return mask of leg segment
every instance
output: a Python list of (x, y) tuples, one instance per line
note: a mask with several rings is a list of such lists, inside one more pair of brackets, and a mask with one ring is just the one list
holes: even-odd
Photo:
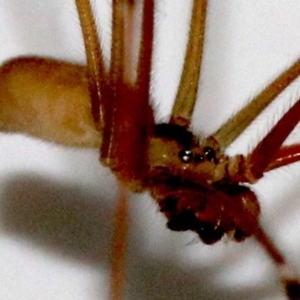
[(273, 157), (272, 161), (269, 164), (266, 170), (267, 171), (268, 171), (287, 165), (296, 162), (300, 160), (300, 144), (297, 144), (293, 145), (285, 146), (277, 150), (277, 151)]
[(176, 99), (173, 108), (170, 123), (171, 123), (187, 127), (189, 126), (195, 103), (197, 95), (198, 89), (202, 57), (204, 41), (205, 21), (207, 4), (207, 0), (194, 0), (191, 23), (188, 43), (183, 70), (182, 73), (179, 87), (177, 93)]
[[(253, 173), (258, 175), (258, 179), (262, 175), (265, 170), (270, 168), (268, 167), (270, 163), (276, 163), (276, 161), (280, 160), (280, 151), (277, 155), (277, 159), (274, 156), (284, 141), (297, 124), (299, 122), (300, 114), (300, 101), (298, 100), (294, 105), (279, 121), (261, 142), (257, 146), (251, 154), (246, 158), (250, 163), (251, 168)], [(289, 153), (287, 150), (285, 162), (289, 161)], [(295, 153), (294, 158), (298, 155)], [(281, 152), (284, 150), (280, 150)]]
[(225, 123), (217, 132), (213, 134), (213, 138), (218, 141), (218, 142), (223, 149), (232, 143), (250, 124), (256, 117), (260, 113), (294, 80), (299, 76), (300, 72), (300, 59), (298, 59), (293, 65), (280, 75), (268, 86), (259, 94), (247, 105), (240, 111), (234, 116)]
[(104, 61), (102, 52), (100, 47), (98, 34), (90, 2), (89, 0), (76, 0), (76, 4), (80, 21), (84, 41), (88, 73), (88, 82), (91, 99), (92, 113), (96, 124), (99, 129), (103, 128), (104, 124), (104, 119), (103, 112), (101, 109), (103, 106), (103, 91), (105, 84), (107, 74), (105, 74)]
[(138, 189), (137, 185), (143, 179), (149, 128), (153, 125), (153, 113), (149, 103), (150, 99), (149, 91), (150, 87), (150, 76), (153, 41), (154, 15), (154, 0), (148, 0), (144, 1), (143, 11), (142, 32), (139, 49), (138, 58), (138, 67), (134, 66), (131, 59), (136, 53), (132, 42), (126, 47), (128, 40), (132, 40), (132, 36), (139, 36), (133, 31), (134, 14), (136, 10), (136, 6), (132, 1), (118, 0), (113, 2), (113, 32), (112, 55), (108, 89), (109, 91), (109, 97), (106, 101), (105, 106), (105, 124), (103, 142), (101, 150), (101, 158), (104, 163), (110, 166), (115, 172), (121, 181), (125, 182), (134, 189)]
[[(154, 121), (149, 101), (150, 80), (153, 39), (154, 15), (154, 0), (144, 0), (143, 12), (142, 35), (139, 49), (138, 65), (135, 69), (131, 59), (134, 55), (132, 47), (133, 24), (135, 7), (133, 3), (124, 0), (113, 2), (113, 32), (110, 74), (107, 90), (109, 97), (104, 104), (105, 118), (104, 138), (102, 146), (101, 159), (113, 169), (121, 180), (135, 189), (141, 184), (147, 153), (148, 132)], [(128, 225), (128, 198), (128, 192), (122, 185), (119, 189), (121, 194), (116, 212), (116, 219), (112, 250), (111, 290), (110, 294), (113, 300), (122, 300), (122, 292), (125, 281), (124, 266)]]
[[(259, 207), (257, 199), (253, 192), (250, 190), (241, 189), (235, 200), (231, 194), (229, 201), (225, 201), (224, 211), (228, 210), (231, 214), (235, 216), (234, 224), (236, 225), (235, 229), (234, 238), (238, 241), (242, 241), (245, 237), (253, 235), (264, 249), (275, 264), (278, 275), (285, 288), (289, 300), (293, 300), (300, 299), (300, 280), (293, 268), (286, 260), (284, 256), (274, 243), (272, 241), (264, 230), (259, 222)], [(232, 200), (234, 200), (235, 206), (232, 205)], [(221, 221), (226, 221), (226, 219)]]
[(126, 188), (119, 183), (119, 191), (120, 193), (115, 213), (115, 217), (114, 232), (112, 243), (111, 263), (110, 294), (111, 300), (122, 300), (122, 294), (126, 279), (125, 264), (125, 259), (126, 249), (128, 230), (128, 218), (129, 214), (128, 209), (128, 192)]
[(295, 300), (300, 299), (300, 282), (298, 278), (291, 265), (288, 264), (282, 254), (278, 251), (276, 247), (269, 238), (263, 230), (259, 226), (254, 234), (259, 243), (264, 247), (266, 251), (276, 264), (278, 274), (281, 281), (285, 288), (286, 294), (289, 300)]

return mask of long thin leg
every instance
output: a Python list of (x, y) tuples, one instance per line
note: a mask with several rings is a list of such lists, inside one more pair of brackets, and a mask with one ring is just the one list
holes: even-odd
[(121, 300), (126, 279), (126, 275), (125, 268), (126, 270), (125, 261), (126, 250), (128, 231), (128, 218), (129, 214), (128, 209), (128, 192), (126, 188), (119, 183), (119, 193), (120, 193), (115, 213), (115, 217), (114, 232), (112, 243), (111, 263), (110, 294), (111, 300)]
[(296, 162), (300, 160), (300, 144), (295, 144), (293, 145), (285, 146), (277, 150), (271, 161), (265, 171), (269, 171), (286, 165)]
[(288, 264), (283, 256), (270, 239), (259, 226), (254, 234), (254, 235), (259, 242), (265, 249), (275, 263), (277, 268), (278, 275), (286, 290), (286, 294), (290, 300), (295, 300), (299, 299), (300, 291), (300, 283), (296, 273), (293, 269), (291, 265)]
[(224, 149), (234, 141), (256, 117), (265, 108), (285, 89), (288, 85), (300, 75), (300, 59), (298, 59), (293, 65), (280, 75), (268, 86), (259, 94), (247, 105), (234, 116), (225, 123), (217, 132), (212, 135), (213, 138), (218, 141), (219, 145)]
[[(137, 69), (132, 63), (131, 58), (135, 55), (133, 45), (125, 48), (125, 41), (132, 40), (132, 36), (135, 32), (130, 24), (134, 22), (133, 18), (136, 6), (132, 1), (125, 0), (119, 1), (113, 1), (113, 33), (112, 56), (112, 63), (110, 73), (110, 93), (109, 106), (104, 111), (108, 111), (104, 133), (105, 135), (101, 154), (102, 158), (115, 172), (122, 181), (126, 182), (134, 188), (135, 184), (143, 178), (148, 137), (148, 130), (153, 124), (153, 113), (149, 103), (150, 98), (149, 94), (151, 62), (153, 42), (154, 4), (154, 0), (148, 0), (144, 1), (143, 12), (142, 35), (140, 42), (139, 62)], [(137, 78), (134, 82), (132, 78)]]
[[(108, 97), (113, 93), (109, 92), (107, 76), (105, 73), (103, 56), (100, 47), (95, 23), (91, 7), (89, 1), (81, 0), (77, 0), (76, 3), (80, 19), (86, 51), (87, 64), (88, 68), (89, 90), (91, 95), (93, 118), (100, 128), (110, 128), (111, 122), (110, 116), (113, 109), (109, 102), (109, 99), (102, 99)], [(112, 254), (110, 288), (110, 296), (112, 300), (118, 300), (122, 299), (123, 287), (125, 283), (125, 258), (128, 227), (128, 192), (124, 187), (119, 184), (120, 197), (116, 208), (114, 230), (115, 228), (112, 244)], [(123, 79), (123, 68), (122, 64), (123, 52), (123, 17), (119, 7), (115, 2), (113, 6), (114, 11), (114, 28), (113, 33), (112, 62), (110, 84), (118, 91)], [(111, 132), (106, 130), (106, 134)], [(117, 21), (119, 24), (115, 24)]]
[(115, 129), (114, 122), (114, 117), (113, 113), (115, 109), (119, 109), (117, 105), (118, 94), (120, 94), (120, 85), (122, 84), (124, 67), (123, 65), (124, 53), (124, 20), (123, 7), (124, 1), (115, 0), (113, 1), (112, 12), (113, 13), (112, 20), (112, 35), (111, 56), (111, 60), (109, 73), (109, 77), (107, 89), (107, 98), (104, 103), (104, 110), (105, 126), (103, 132), (103, 140), (101, 148), (101, 159), (103, 163), (111, 167), (117, 163), (111, 161), (114, 156), (113, 152), (114, 140), (113, 138)]
[(250, 163), (252, 171), (255, 174), (261, 175), (267, 168), (270, 162), (274, 160), (274, 156), (284, 141), (297, 124), (300, 118), (300, 99), (294, 105), (279, 121), (260, 143), (257, 146), (253, 151), (247, 158)]
[(92, 112), (95, 122), (100, 130), (104, 125), (104, 119), (102, 107), (103, 107), (103, 89), (105, 85), (106, 77), (103, 55), (100, 47), (98, 34), (92, 10), (89, 0), (76, 0), (76, 4), (80, 21), (84, 42), (85, 46), (85, 50), (87, 63), (89, 86), (89, 90), (91, 98)]
[[(154, 16), (154, 0), (145, 0), (143, 9), (142, 38), (141, 36), (138, 64), (135, 77), (132, 62), (130, 59), (133, 55), (131, 47), (128, 49), (130, 53), (126, 53), (124, 42), (126, 38), (131, 39), (134, 8), (133, 4), (126, 1), (115, 1), (113, 4), (113, 35), (111, 75), (111, 88), (110, 92), (112, 97), (110, 103), (110, 107), (106, 102), (106, 108), (110, 110), (107, 115), (105, 127), (110, 126), (106, 131), (107, 137), (107, 144), (104, 145), (105, 155), (105, 159), (116, 172), (128, 184), (135, 185), (134, 181), (140, 179), (143, 175), (143, 166), (145, 165), (147, 144), (149, 127), (153, 125), (153, 114), (149, 103), (150, 77), (153, 40)], [(127, 199), (128, 195), (125, 186), (119, 187), (121, 194), (116, 213), (116, 220), (113, 244), (111, 279), (111, 300), (121, 300), (125, 278), (124, 266), (128, 224), (127, 218), (128, 214)], [(136, 82), (132, 82), (133, 78), (137, 78)]]
[(207, 4), (207, 0), (194, 0), (191, 23), (187, 49), (185, 57), (185, 61), (178, 90), (171, 117), (170, 122), (171, 123), (187, 127), (189, 126), (191, 118), (193, 112), (198, 90), (199, 81), (203, 49), (204, 41), (205, 21)]
[(148, 100), (148, 102), (144, 101), (144, 107), (148, 107), (149, 103), (150, 95), (149, 93), (150, 89), (150, 78), (152, 62), (153, 42), (154, 20), (154, 0), (146, 0), (144, 4), (143, 13), (142, 36), (140, 45), (139, 62), (138, 60), (137, 78), (136, 89), (137, 89), (140, 97), (143, 97)]
[(285, 287), (287, 296), (291, 300), (300, 299), (300, 282), (296, 272), (293, 270), (293, 266), (289, 264), (284, 255), (277, 247), (263, 229), (259, 221), (259, 206), (253, 206), (253, 203), (257, 201), (256, 197), (250, 189), (244, 193), (239, 194), (237, 197), (238, 201), (234, 201), (237, 205), (232, 205), (234, 199), (231, 195), (227, 200), (224, 196), (224, 208), (231, 212), (231, 214), (236, 216), (235, 223), (247, 234), (253, 235), (265, 250), (273, 261), (277, 269), (278, 275)]

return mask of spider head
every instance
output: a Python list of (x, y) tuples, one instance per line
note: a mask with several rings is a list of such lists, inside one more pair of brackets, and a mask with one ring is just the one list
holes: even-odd
[(211, 182), (215, 181), (216, 168), (219, 164), (219, 161), (222, 157), (216, 141), (206, 140), (200, 144), (199, 139), (184, 127), (172, 124), (159, 124), (155, 126), (150, 142), (148, 156), (149, 173), (153, 172), (158, 168), (164, 168), (171, 174), (195, 182)]
[(222, 158), (218, 148), (207, 143), (203, 147), (190, 132), (177, 125), (164, 125), (158, 125), (150, 142), (148, 157), (149, 171), (147, 181), (147, 187), (160, 206), (160, 211), (164, 213), (168, 220), (167, 225), (171, 230), (178, 231), (192, 230), (197, 233), (202, 241), (207, 244), (212, 244), (218, 241), (226, 234), (238, 242), (252, 234), (257, 222), (257, 217), (259, 213), (259, 207), (255, 195), (246, 187), (230, 183), (215, 183), (216, 171)]

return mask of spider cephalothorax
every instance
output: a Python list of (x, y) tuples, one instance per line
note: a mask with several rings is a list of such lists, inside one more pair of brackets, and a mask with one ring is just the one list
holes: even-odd
[[(151, 194), (157, 201), (160, 207), (160, 211), (164, 213), (168, 220), (167, 226), (172, 230), (177, 231), (191, 230), (196, 232), (204, 243), (211, 244), (221, 239), (227, 233), (237, 241), (241, 241), (246, 237), (252, 235), (258, 223), (259, 205), (254, 193), (247, 187), (232, 181), (228, 172), (228, 165), (231, 159), (225, 155), (221, 154), (216, 144), (209, 141), (200, 142), (191, 132), (180, 126), (169, 124), (155, 125), (153, 136), (150, 140), (148, 164), (149, 172), (146, 184)], [(240, 217), (247, 212), (248, 218)], [(222, 174), (220, 181), (220, 172)]]

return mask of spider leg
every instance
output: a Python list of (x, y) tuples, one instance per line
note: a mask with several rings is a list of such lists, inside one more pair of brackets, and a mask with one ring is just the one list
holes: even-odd
[[(136, 180), (140, 184), (145, 166), (148, 134), (149, 127), (153, 125), (154, 120), (152, 110), (149, 103), (151, 64), (153, 42), (154, 14), (154, 0), (145, 0), (143, 9), (142, 33), (139, 50), (137, 70), (135, 70), (130, 59), (133, 55), (131, 46), (127, 50), (125, 45), (131, 45), (133, 15), (135, 7), (127, 1), (113, 1), (113, 37), (111, 59), (110, 79), (111, 95), (110, 104), (106, 103), (105, 108), (108, 112), (105, 120), (105, 136), (101, 155), (105, 162), (109, 164), (123, 182), (128, 183), (136, 189)], [(124, 264), (128, 223), (128, 194), (125, 188), (121, 186), (121, 193), (116, 211), (115, 228), (112, 249), (111, 292), (111, 299), (118, 300), (122, 298), (123, 287), (125, 282)]]
[(274, 156), (273, 156), (272, 160), (269, 164), (266, 169), (266, 171), (268, 171), (290, 164), (296, 162), (300, 160), (300, 144), (295, 144), (293, 145), (285, 146), (278, 149)]
[(300, 299), (300, 281), (296, 273), (291, 265), (287, 263), (284, 257), (270, 239), (260, 226), (258, 226), (254, 234), (255, 237), (258, 241), (264, 248), (276, 264), (278, 275), (283, 285), (284, 285), (287, 297), (291, 300), (295, 300)]
[(204, 41), (205, 21), (206, 16), (207, 0), (194, 0), (188, 44), (186, 52), (182, 74), (181, 75), (180, 84), (178, 88), (176, 99), (172, 111), (170, 122), (171, 123), (187, 127), (189, 126), (195, 103), (196, 100), (199, 82), (202, 57)]
[[(300, 299), (300, 281), (297, 273), (293, 270), (293, 266), (289, 264), (284, 255), (273, 242), (272, 240), (264, 230), (259, 221), (259, 214), (260, 210), (256, 196), (250, 189), (240, 193), (236, 198), (230, 196), (230, 198), (223, 197), (224, 201), (224, 208), (232, 213), (235, 217), (235, 224), (240, 230), (235, 230), (234, 236), (237, 241), (242, 241), (245, 237), (253, 235), (274, 262), (277, 269), (277, 273), (286, 290), (287, 298), (292, 300), (296, 299)], [(232, 200), (234, 200), (235, 206), (232, 205)]]
[(294, 80), (299, 76), (300, 72), (300, 58), (294, 64), (281, 74), (270, 84), (259, 93), (253, 100), (230, 119), (216, 132), (211, 136), (216, 140), (217, 140), (220, 146), (224, 149), (234, 141), (256, 117), (260, 113)]
[(119, 190), (120, 194), (116, 208), (115, 212), (115, 216), (114, 233), (112, 241), (111, 265), (110, 282), (110, 294), (111, 300), (118, 300), (122, 299), (122, 294), (126, 279), (125, 264), (125, 260), (127, 240), (128, 230), (129, 225), (128, 198), (128, 190), (119, 182)]
[[(298, 100), (289, 110), (278, 122), (273, 128), (255, 148), (252, 153), (250, 153), (246, 159), (249, 163), (252, 173), (257, 174), (257, 178), (261, 177), (266, 170), (270, 168), (269, 165), (272, 162), (280, 160), (280, 156), (278, 158), (278, 154), (280, 155), (280, 152), (277, 154), (277, 158), (274, 159), (274, 156), (284, 141), (297, 124), (299, 122), (300, 110), (300, 100)], [(296, 157), (297, 153), (291, 156)], [(284, 159), (287, 163), (288, 158)], [(283, 150), (280, 150), (282, 154)], [(289, 156), (288, 153), (287, 151), (287, 156)], [(292, 148), (289, 149), (292, 150)]]
[(104, 124), (103, 108), (104, 104), (103, 103), (105, 96), (106, 95), (102, 95), (104, 92), (105, 83), (107, 75), (105, 72), (104, 60), (102, 51), (100, 47), (98, 34), (95, 21), (93, 14), (92, 8), (89, 0), (76, 0), (76, 5), (78, 13), (85, 46), (85, 50), (87, 63), (87, 67), (88, 85), (91, 98), (92, 113), (94, 120), (96, 124), (99, 129), (103, 128)]
[[(110, 96), (109, 90), (107, 87), (107, 74), (105, 74), (103, 55), (100, 46), (97, 31), (90, 1), (81, 0), (77, 0), (76, 3), (80, 21), (86, 51), (86, 55), (88, 75), (88, 86), (91, 98), (92, 113), (99, 130), (106, 128), (104, 126), (110, 125), (110, 120), (106, 117), (110, 115), (108, 109), (110, 109), (109, 102), (106, 98)], [(110, 296), (112, 300), (122, 299), (123, 287), (125, 283), (125, 257), (127, 240), (128, 226), (128, 193), (124, 186), (119, 183), (119, 197), (115, 212), (115, 221), (112, 242), (110, 285)]]
[[(103, 57), (95, 36), (96, 32), (94, 21), (89, 21), (90, 16), (92, 19), (91, 8), (88, 4), (79, 11), (86, 48), (90, 80), (91, 96), (95, 95), (94, 109), (100, 108), (100, 115), (94, 115), (95, 119), (100, 118), (100, 124), (103, 128), (101, 151), (101, 160), (112, 169), (120, 180), (119, 189), (120, 194), (115, 214), (115, 222), (112, 246), (112, 265), (110, 285), (110, 295), (113, 300), (121, 299), (125, 280), (124, 267), (128, 226), (128, 192), (125, 186), (130, 186), (137, 191), (142, 183), (147, 152), (148, 132), (154, 121), (153, 114), (149, 101), (150, 80), (154, 21), (154, 0), (144, 0), (139, 51), (134, 54), (134, 37), (136, 33), (133, 25), (137, 7), (133, 1), (123, 0), (113, 0), (111, 62), (108, 74), (104, 73)], [(131, 59), (138, 55), (137, 64)], [(83, 2), (78, 0), (77, 5), (83, 5)], [(100, 67), (96, 65), (98, 60)]]
[[(154, 123), (152, 110), (150, 106), (150, 76), (153, 41), (154, 15), (154, 1), (150, 0), (144, 1), (143, 10), (142, 31), (138, 53), (134, 53), (132, 38), (137, 35), (132, 25), (134, 21), (134, 14), (137, 6), (132, 1), (118, 0), (113, 1), (113, 29), (112, 38), (111, 61), (109, 80), (109, 98), (105, 106), (105, 126), (103, 136), (103, 143), (101, 149), (101, 160), (112, 169), (120, 180), (126, 183), (136, 190), (139, 189), (139, 185), (144, 177), (148, 138), (148, 132)], [(138, 56), (137, 68), (130, 58)]]

